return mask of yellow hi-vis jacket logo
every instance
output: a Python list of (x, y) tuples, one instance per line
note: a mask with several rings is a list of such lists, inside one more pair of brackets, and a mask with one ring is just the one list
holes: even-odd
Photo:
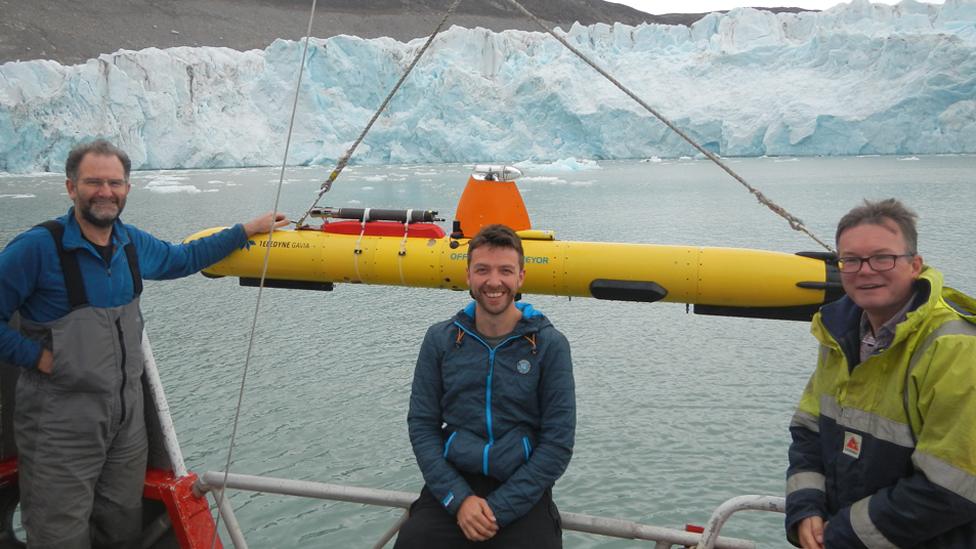
[(845, 454), (851, 456), (856, 459), (860, 455), (862, 443), (862, 436), (851, 432), (845, 432), (845, 440), (843, 452)]

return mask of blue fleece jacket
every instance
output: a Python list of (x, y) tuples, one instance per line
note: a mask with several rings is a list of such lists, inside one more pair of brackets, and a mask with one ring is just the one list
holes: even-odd
[(572, 455), (575, 433), (575, 389), (568, 341), (543, 315), (527, 304), (516, 304), (523, 314), (513, 333), (493, 348), (475, 331), (473, 302), (453, 318), (429, 328), (419, 354), (413, 382), (407, 423), (413, 449), (427, 486), (449, 512), (455, 515), (463, 500), (474, 493), (459, 472), (474, 473), (494, 477), (504, 483), (486, 498), (500, 526), (505, 526), (527, 513), (564, 472)]
[[(172, 244), (164, 242), (133, 226), (116, 221), (112, 235), (114, 250), (111, 263), (107, 264), (91, 243), (84, 239), (71, 207), (66, 215), (56, 220), (65, 226), (62, 243), (67, 252), (75, 249), (89, 302), (94, 307), (114, 307), (128, 304), (134, 297), (133, 281), (123, 247), (132, 241), (135, 247), (143, 279), (161, 280), (178, 278), (192, 274), (216, 262), (247, 243), (246, 234), (241, 224), (187, 244)], [(34, 322), (50, 322), (71, 312), (56, 246), (50, 232), (42, 227), (35, 227), (14, 238), (0, 253), (0, 360), (27, 368), (36, 366), (41, 350), (40, 344), (9, 328), (8, 323), (15, 312)]]

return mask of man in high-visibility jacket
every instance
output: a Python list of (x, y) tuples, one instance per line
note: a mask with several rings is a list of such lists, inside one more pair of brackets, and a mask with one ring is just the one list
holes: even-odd
[(818, 365), (804, 392), (790, 427), (792, 436), (787, 477), (787, 537), (795, 545), (810, 549), (840, 548), (937, 547), (941, 549), (976, 548), (976, 300), (944, 285), (941, 273), (925, 265), (917, 250), (916, 214), (896, 200), (890, 199), (858, 206), (841, 219), (836, 234), (841, 278), (846, 297), (823, 307), (813, 320), (812, 331), (820, 343)]

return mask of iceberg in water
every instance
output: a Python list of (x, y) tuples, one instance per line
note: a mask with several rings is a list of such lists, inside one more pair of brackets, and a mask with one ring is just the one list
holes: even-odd
[(559, 159), (549, 162), (545, 162), (521, 161), (514, 164), (514, 166), (528, 172), (537, 173), (570, 172), (594, 170), (602, 169), (597, 162), (587, 159), (577, 159), (569, 156), (569, 158)]
[[(948, 0), (941, 6), (906, 0), (894, 7), (857, 0), (819, 13), (777, 14), (745, 8), (706, 16), (692, 26), (598, 24), (557, 31), (710, 150), (724, 156), (895, 155), (976, 152), (976, 0)], [(0, 172), (58, 171), (73, 143), (98, 136), (110, 137), (130, 152), (136, 169), (237, 167), (281, 164), (302, 51), (302, 42), (278, 40), (264, 50), (240, 51), (213, 47), (121, 51), (71, 67), (47, 60), (0, 64)], [(526, 159), (542, 163), (562, 159), (673, 158), (697, 154), (692, 148), (545, 33), (453, 28), (438, 37), (353, 157), (359, 163), (513, 162)], [(349, 147), (424, 42), (340, 37), (311, 40), (289, 156), (289, 164), (331, 164)]]

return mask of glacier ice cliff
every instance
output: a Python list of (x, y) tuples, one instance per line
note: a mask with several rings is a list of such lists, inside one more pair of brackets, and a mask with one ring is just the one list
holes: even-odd
[[(976, 152), (976, 0), (948, 0), (941, 6), (906, 0), (893, 6), (858, 0), (819, 13), (777, 14), (745, 8), (706, 16), (691, 27), (654, 25), (574, 26), (563, 34), (656, 109), (717, 154), (729, 156), (899, 154)], [(130, 151), (135, 169), (198, 168), (272, 165), (281, 163), (303, 42), (278, 40), (265, 49), (242, 52), (216, 47), (124, 50), (71, 67), (47, 60), (0, 64), (0, 172), (59, 171), (69, 148), (81, 140), (105, 135)], [(546, 34), (517, 31), (495, 32), (454, 27), (439, 36), (354, 156), (359, 163), (508, 162), (572, 157), (593, 159), (671, 157), (694, 154), (693, 149)], [(341, 36), (325, 40), (311, 39), (289, 157), (289, 164), (328, 164), (342, 156), (423, 43)]]

